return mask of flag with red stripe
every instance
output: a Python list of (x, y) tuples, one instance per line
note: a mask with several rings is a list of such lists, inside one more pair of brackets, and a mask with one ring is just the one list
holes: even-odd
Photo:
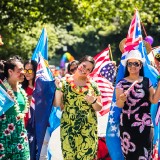
[(95, 75), (94, 77), (92, 77), (94, 81), (98, 84), (99, 90), (101, 91), (102, 103), (103, 107), (102, 108), (100, 112), (99, 110), (100, 115), (102, 115), (102, 116), (109, 112), (110, 111), (111, 101), (112, 103), (112, 98), (114, 87), (113, 87), (111, 82), (110, 82), (105, 78), (103, 77), (99, 74)]
[[(95, 67), (91, 74), (90, 75), (94, 81), (98, 84), (99, 89), (101, 92), (102, 102), (102, 106), (103, 106), (101, 111), (99, 112), (102, 116), (107, 113), (109, 112), (112, 99), (113, 91), (114, 90), (112, 84), (109, 80), (105, 79), (108, 77), (106, 75), (104, 78), (104, 71), (103, 68), (107, 66), (110, 62), (111, 63), (109, 56), (109, 48), (106, 48), (95, 56), (94, 59), (96, 63)], [(105, 70), (105, 72), (109, 72), (107, 71)], [(103, 71), (103, 74), (100, 73), (102, 73)]]
[(95, 67), (91, 74), (92, 77), (94, 74), (99, 74), (101, 69), (109, 62), (110, 62), (109, 53), (109, 48), (107, 48), (105, 49), (99, 53), (94, 57), (94, 59), (96, 63)]

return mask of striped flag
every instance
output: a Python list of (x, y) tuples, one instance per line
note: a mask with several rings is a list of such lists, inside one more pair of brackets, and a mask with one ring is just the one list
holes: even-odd
[(114, 87), (113, 87), (111, 82), (109, 82), (106, 78), (102, 77), (99, 73), (97, 76), (96, 74), (93, 78), (93, 79), (98, 85), (99, 89), (101, 92), (102, 102), (102, 106), (103, 106), (101, 110), (100, 112), (99, 110), (100, 115), (102, 116), (109, 112), (110, 111), (111, 101), (112, 103), (112, 98)]
[[(111, 82), (109, 80), (106, 73), (109, 73), (104, 68), (109, 64), (111, 63), (109, 56), (109, 48), (106, 48), (95, 56), (94, 59), (96, 63), (95, 67), (91, 74), (90, 75), (94, 81), (98, 84), (99, 89), (101, 92), (102, 102), (102, 106), (103, 106), (101, 111), (99, 111), (100, 115), (102, 116), (107, 113), (109, 112), (112, 99), (113, 91), (114, 89)], [(105, 73), (104, 74), (104, 69), (105, 71)]]
[(89, 75), (93, 76), (95, 74), (99, 74), (101, 69), (107, 64), (110, 62), (109, 53), (109, 48), (107, 48), (105, 49), (99, 53), (94, 57), (94, 59), (96, 63), (95, 67), (91, 74)]

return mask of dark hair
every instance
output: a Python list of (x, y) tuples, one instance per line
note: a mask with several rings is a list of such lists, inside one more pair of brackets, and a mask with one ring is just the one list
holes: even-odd
[(70, 74), (72, 74), (70, 70), (70, 68), (73, 64), (77, 65), (78, 68), (79, 62), (76, 60), (72, 60), (74, 61), (69, 62), (67, 68), (67, 72)]
[[(37, 65), (38, 65), (36, 61), (32, 60), (27, 60), (24, 64), (24, 69), (27, 64), (31, 64), (33, 68), (34, 76), (33, 81), (32, 79), (32, 84), (34, 87), (34, 84), (36, 76)], [(29, 84), (27, 79), (25, 77), (24, 80), (22, 83), (22, 88), (25, 89), (28, 87), (28, 83)]]
[(0, 72), (4, 72), (4, 65), (5, 61), (4, 60), (0, 60)]
[[(139, 73), (140, 76), (144, 76), (144, 70), (142, 62), (141, 63), (142, 66)], [(127, 65), (126, 65), (124, 77), (125, 77), (129, 76), (129, 72), (127, 68)]]
[(0, 79), (3, 81), (5, 77), (4, 76), (4, 65), (5, 61), (4, 60), (0, 60)]
[(11, 57), (5, 62), (4, 63), (4, 77), (8, 78), (9, 77), (8, 70), (10, 69), (14, 70), (14, 69), (16, 66), (16, 62), (21, 62), (23, 64), (22, 58), (20, 56), (16, 55), (12, 57)]
[(93, 67), (91, 71), (92, 72), (95, 66), (95, 61), (93, 57), (91, 56), (85, 55), (87, 56), (85, 56), (79, 60), (79, 65), (83, 62), (87, 61), (93, 64)]

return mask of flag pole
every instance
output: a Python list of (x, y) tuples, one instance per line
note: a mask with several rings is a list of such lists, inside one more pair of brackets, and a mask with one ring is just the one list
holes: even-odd
[(109, 43), (108, 47), (109, 49), (109, 53), (111, 60), (112, 62), (113, 60), (113, 58), (111, 48)]
[[(141, 20), (141, 24), (145, 35), (147, 38), (147, 33)], [(151, 50), (151, 52), (154, 58), (154, 56), (153, 49), (151, 45), (152, 52)], [(148, 43), (148, 42), (147, 41), (147, 43)], [(154, 61), (154, 63), (155, 63), (155, 62)]]

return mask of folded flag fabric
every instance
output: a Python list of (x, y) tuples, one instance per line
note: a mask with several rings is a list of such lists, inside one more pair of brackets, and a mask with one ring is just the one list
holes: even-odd
[(49, 123), (50, 129), (49, 127), (50, 135), (58, 126), (59, 128), (60, 123), (60, 119), (61, 119), (62, 112), (60, 108), (61, 107), (54, 107), (53, 105), (52, 109), (49, 119)]
[(14, 102), (5, 90), (0, 86), (0, 116), (3, 114), (10, 108), (14, 105)]
[(93, 71), (90, 75), (90, 76), (98, 85), (99, 89), (101, 93), (102, 101), (103, 106), (101, 111), (99, 111), (100, 115), (102, 116), (106, 114), (110, 111), (110, 109), (112, 98), (114, 88), (113, 87), (111, 82), (113, 82), (114, 76), (114, 70), (115, 68), (111, 65), (114, 64), (110, 61), (109, 54), (109, 48), (106, 48), (95, 56), (94, 59), (96, 63), (95, 67)]

